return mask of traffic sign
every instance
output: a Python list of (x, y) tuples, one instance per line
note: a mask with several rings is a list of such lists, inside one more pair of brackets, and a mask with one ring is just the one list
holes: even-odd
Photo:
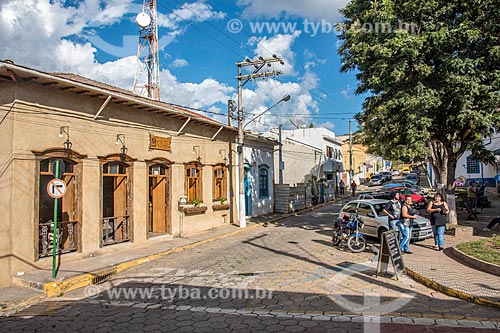
[(57, 179), (53, 179), (48, 183), (47, 187), (47, 191), (50, 197), (55, 198), (60, 198), (65, 194), (66, 190), (67, 189), (66, 184), (63, 180), (59, 179), (55, 178)]

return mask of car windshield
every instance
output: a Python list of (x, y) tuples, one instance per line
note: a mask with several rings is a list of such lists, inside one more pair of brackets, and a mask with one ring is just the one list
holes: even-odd
[(374, 204), (373, 207), (379, 217), (382, 216), (387, 216), (383, 211), (385, 207), (385, 204)]

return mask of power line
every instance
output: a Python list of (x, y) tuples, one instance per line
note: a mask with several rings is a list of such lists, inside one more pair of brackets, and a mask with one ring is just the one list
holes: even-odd
[[(236, 52), (230, 47), (225, 44), (221, 41), (204, 30), (200, 29), (187, 20), (176, 13), (171, 9), (166, 6), (160, 2), (158, 5), (184, 21), (197, 30), (206, 35), (219, 44), (241, 58), (245, 57)], [(336, 108), (339, 106), (347, 106), (347, 104), (336, 101), (329, 102), (329, 101), (324, 99), (321, 95), (314, 92), (313, 90), (315, 89), (319, 91), (325, 95), (330, 98), (331, 96), (325, 91), (318, 87), (315, 87), (308, 91), (318, 99), (318, 103), (322, 103), (331, 106), (332, 108)], [(183, 7), (189, 11), (201, 20), (206, 23), (240, 47), (241, 47), (241, 43), (199, 15), (188, 7)], [(201, 112), (218, 115), (224, 116), (226, 114), (220, 114), (198, 109), (193, 109)], [(216, 10), (220, 12), (224, 12), (217, 8), (214, 4), (209, 1), (205, 1), (210, 5)], [(292, 70), (295, 70), (292, 66), (285, 62), (284, 66)], [(261, 47), (272, 55), (274, 53), (263, 46)], [(253, 37), (242, 30), (243, 34), (250, 38)], [(250, 52), (254, 51), (245, 46), (244, 49)], [(174, 0), (178, 5), (182, 4), (176, 0)], [(351, 112), (356, 114), (356, 111)], [(336, 114), (342, 114), (341, 112)]]

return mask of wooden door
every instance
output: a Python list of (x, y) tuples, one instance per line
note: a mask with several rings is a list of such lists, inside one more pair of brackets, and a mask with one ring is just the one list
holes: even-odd
[(167, 233), (167, 213), (166, 209), (167, 205), (167, 176), (157, 176), (155, 177), (151, 177), (152, 204), (152, 228), (151, 232), (158, 233)]
[[(128, 208), (127, 201), (127, 176), (114, 176), (115, 183), (114, 190), (114, 217), (118, 217), (115, 221), (115, 228), (114, 226), (115, 234), (115, 240), (117, 241), (123, 239), (123, 228), (126, 228), (126, 226), (122, 225), (123, 217), (128, 215), (127, 208)], [(126, 233), (131, 233), (128, 229)]]

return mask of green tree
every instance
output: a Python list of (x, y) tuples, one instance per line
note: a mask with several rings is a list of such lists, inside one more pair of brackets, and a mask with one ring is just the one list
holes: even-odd
[[(339, 26), (341, 45), (338, 51), (342, 59), (342, 71), (355, 71), (358, 82), (357, 93), (368, 95), (363, 105), (363, 112), (356, 116), (362, 131), (362, 139), (371, 149), (388, 159), (430, 158), (438, 183), (451, 195), (454, 191), (454, 180), (457, 161), (466, 150), (472, 150), (474, 157), (486, 162), (493, 161), (492, 154), (484, 149), (482, 140), (500, 127), (500, 19), (500, 6), (498, 0), (415, 0), (411, 1), (395, 0), (351, 0), (341, 12), (345, 19)], [(454, 196), (448, 196), (454, 209)], [(452, 214), (451, 221), (456, 223), (456, 215)]]

